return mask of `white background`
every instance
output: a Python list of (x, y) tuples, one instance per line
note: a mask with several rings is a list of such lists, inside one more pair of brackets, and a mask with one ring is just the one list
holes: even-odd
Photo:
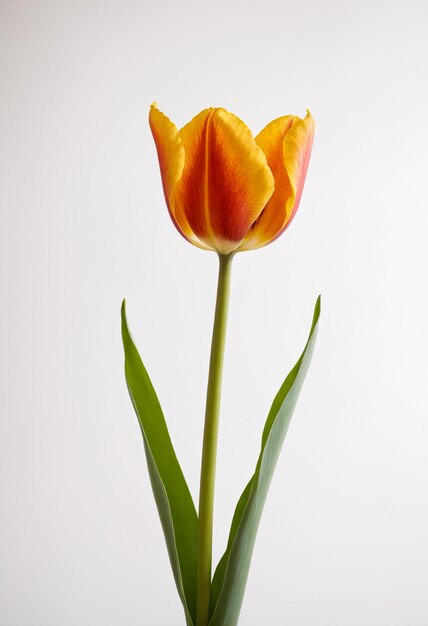
[(6, 626), (171, 626), (184, 623), (150, 489), (140, 433), (125, 387), (119, 321), (120, 302), (126, 295), (131, 328), (160, 397), (178, 455), (195, 499), (197, 494), (205, 388), (216, 279), (216, 256), (189, 246), (175, 231), (164, 204), (155, 149), (146, 118), (153, 99), (180, 127), (205, 106), (224, 106), (240, 116), (256, 133), (275, 116), (311, 110), (317, 123), (313, 155), (300, 209), (290, 229), (270, 247), (235, 258), (226, 363), (216, 499), (215, 560), (222, 554), (235, 501), (254, 468), (263, 424), (274, 394), (304, 345), (316, 296), (322, 292), (323, 308), (318, 345), (273, 482), (258, 537), (240, 623), (244, 626), (424, 626), (428, 625), (427, 376), (428, 93), (426, 76), (428, 8), (425, 0), (378, 2), (291, 0), (237, 1), (0, 1), (1, 90), (1, 409), (0, 622)]

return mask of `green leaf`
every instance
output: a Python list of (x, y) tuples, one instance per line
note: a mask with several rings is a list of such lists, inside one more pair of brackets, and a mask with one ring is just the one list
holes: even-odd
[(211, 598), (211, 606), (209, 626), (236, 626), (242, 604), (258, 527), (269, 487), (281, 448), (311, 359), (315, 343), (320, 312), (320, 296), (315, 305), (312, 325), (306, 346), (299, 360), (285, 380), (274, 400), (264, 428), (260, 453), (254, 474), (239, 499), (232, 522), (227, 548), (216, 569), (212, 583)]
[(175, 581), (185, 611), (187, 626), (194, 626), (196, 609), (196, 555), (197, 533), (197, 516), (194, 504), (183, 474), (173, 448), (161, 407), (149, 377), (133, 341), (128, 328), (124, 301), (122, 305), (122, 336), (125, 354), (125, 372), (128, 388), (139, 422), (143, 437), (149, 473), (153, 491), (162, 525)]

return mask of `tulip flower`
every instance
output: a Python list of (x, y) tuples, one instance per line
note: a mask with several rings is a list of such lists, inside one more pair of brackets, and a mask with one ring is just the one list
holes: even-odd
[(206, 108), (180, 130), (153, 104), (150, 111), (149, 121), (157, 149), (165, 197), (172, 220), (180, 233), (194, 245), (226, 255), (232, 252), (255, 249), (267, 245), (281, 235), (291, 222), (298, 208), (310, 157), (314, 132), (314, 123), (309, 111), (304, 119), (291, 115), (284, 116), (272, 121), (254, 138), (246, 125), (238, 117), (222, 108)]
[(125, 351), (125, 369), (128, 388), (142, 431), (153, 490), (164, 532), (177, 589), (183, 605), (187, 626), (237, 626), (258, 525), (272, 475), (313, 351), (320, 311), (318, 299), (308, 341), (300, 358), (275, 397), (263, 433), (261, 449), (254, 473), (238, 501), (226, 550), (212, 576), (212, 548), (214, 493), (222, 379), (232, 262), (235, 253), (265, 246), (281, 235), (291, 222), (299, 206), (311, 152), (315, 124), (309, 112), (304, 119), (290, 115), (273, 120), (254, 138), (245, 124), (236, 116), (222, 108), (210, 108), (202, 111), (180, 130), (153, 104), (149, 119), (157, 150), (165, 198), (173, 222), (183, 237), (199, 248), (218, 252), (219, 270), (207, 389), (201, 467), (198, 515), (172, 445), (158, 399), (128, 329), (124, 302), (122, 309), (122, 333)]

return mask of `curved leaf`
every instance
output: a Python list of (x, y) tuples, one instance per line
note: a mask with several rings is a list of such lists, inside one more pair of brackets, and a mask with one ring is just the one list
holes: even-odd
[(122, 336), (125, 354), (125, 372), (128, 388), (139, 422), (143, 437), (148, 468), (153, 491), (162, 525), (176, 585), (185, 611), (187, 626), (193, 626), (195, 619), (196, 597), (196, 563), (197, 515), (192, 498), (173, 448), (161, 407), (149, 377), (127, 327), (125, 300), (122, 305)]
[(320, 312), (320, 296), (315, 305), (312, 325), (307, 343), (299, 360), (285, 380), (274, 400), (263, 431), (261, 449), (255, 471), (239, 500), (233, 518), (227, 548), (217, 567), (212, 583), (211, 598), (211, 618), (208, 626), (236, 626), (241, 608), (257, 531), (269, 487), (277, 461), (312, 355), (315, 343)]

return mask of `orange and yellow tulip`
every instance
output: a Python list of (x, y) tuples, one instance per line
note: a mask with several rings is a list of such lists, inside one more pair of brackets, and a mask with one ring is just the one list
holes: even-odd
[(313, 352), (320, 312), (320, 298), (316, 304), (310, 334), (302, 354), (276, 395), (264, 427), (260, 452), (254, 473), (238, 501), (227, 546), (213, 574), (213, 534), (215, 482), (221, 394), (232, 264), (235, 252), (259, 248), (272, 242), (288, 227), (298, 208), (306, 176), (314, 135), (314, 123), (309, 111), (303, 119), (290, 115), (273, 120), (255, 138), (239, 118), (222, 108), (210, 108), (202, 111), (180, 130), (153, 104), (150, 111), (150, 124), (157, 149), (165, 198), (173, 223), (186, 240), (200, 248), (218, 252), (218, 279), (207, 387), (200, 476), (199, 503), (197, 511), (173, 447), (158, 398), (129, 331), (124, 301), (122, 307), (122, 334), (125, 353), (125, 373), (128, 388), (143, 436), (152, 486), (187, 626), (237, 626), (261, 513), (279, 453)]
[(153, 104), (150, 111), (150, 124), (157, 149), (165, 198), (172, 219), (179, 232), (193, 245), (225, 255), (233, 252), (255, 249), (266, 245), (275, 240), (288, 227), (298, 208), (310, 157), (314, 132), (314, 121), (309, 111), (304, 119), (289, 115), (273, 120), (254, 138), (248, 128), (238, 117), (222, 108), (206, 108), (180, 130)]

